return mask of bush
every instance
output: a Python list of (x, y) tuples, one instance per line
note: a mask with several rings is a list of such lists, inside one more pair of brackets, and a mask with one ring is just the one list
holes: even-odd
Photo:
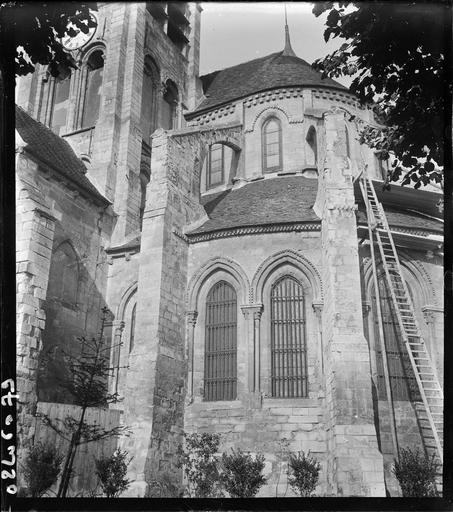
[(116, 498), (129, 487), (130, 481), (125, 478), (127, 473), (127, 468), (130, 461), (126, 461), (128, 453), (127, 451), (116, 450), (112, 456), (108, 457), (103, 457), (99, 459), (95, 459), (96, 473), (99, 479), (103, 491), (107, 498)]
[(179, 465), (184, 467), (184, 471), (189, 483), (188, 490), (189, 497), (221, 497), (222, 495), (219, 483), (220, 478), (218, 466), (219, 462), (216, 455), (220, 441), (220, 436), (217, 434), (204, 433), (202, 434), (184, 434), (185, 440), (185, 448), (179, 447)]
[(401, 449), (399, 462), (395, 460), (392, 470), (396, 477), (401, 487), (403, 497), (432, 497), (437, 496), (436, 479), (436, 474), (438, 466), (434, 455), (430, 458), (420, 453), (418, 448), (414, 451), (408, 448), (406, 449)]
[(53, 486), (57, 479), (59, 474), (63, 456), (59, 454), (54, 446), (49, 444), (37, 443), (30, 450), (26, 457), (24, 464), (24, 477), (27, 484), (29, 494), (34, 498), (40, 497)]
[(236, 451), (233, 449), (231, 455), (222, 454), (222, 472), (221, 479), (224, 487), (231, 497), (254, 497), (262, 486), (266, 483), (266, 479), (262, 474), (264, 467), (264, 455), (258, 454), (254, 460), (249, 453), (244, 453), (240, 450)]
[(309, 451), (307, 455), (302, 451), (297, 454), (290, 454), (288, 471), (289, 475), (288, 481), (292, 489), (302, 497), (308, 497), (312, 496), (319, 479), (319, 474), (321, 467), (319, 463), (316, 459), (311, 457)]

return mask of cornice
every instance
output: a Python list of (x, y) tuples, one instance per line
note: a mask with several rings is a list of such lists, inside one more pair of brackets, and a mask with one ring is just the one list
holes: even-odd
[(216, 239), (240, 236), (269, 233), (288, 232), (319, 231), (321, 230), (321, 222), (313, 222), (309, 223), (290, 223), (271, 225), (247, 226), (244, 227), (228, 228), (216, 231), (192, 234), (189, 233), (185, 236), (190, 244)]

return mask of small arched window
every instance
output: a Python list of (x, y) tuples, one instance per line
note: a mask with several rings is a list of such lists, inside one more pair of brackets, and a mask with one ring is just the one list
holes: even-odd
[(263, 171), (264, 173), (277, 171), (282, 169), (282, 133), (280, 120), (274, 117), (270, 117), (263, 125), (262, 130), (262, 151)]
[(95, 126), (99, 116), (104, 63), (104, 56), (102, 50), (95, 50), (89, 57), (86, 63), (85, 88), (83, 98), (83, 104), (81, 128), (89, 128)]
[(67, 120), (67, 116), (69, 107), (69, 101), (71, 77), (70, 70), (66, 73), (61, 73), (54, 81), (52, 94), (50, 118), (49, 125), (52, 131), (59, 135), (65, 132)]
[(163, 96), (162, 109), (162, 128), (166, 130), (170, 130), (176, 127), (176, 116), (178, 100), (178, 92), (175, 84), (168, 79), (165, 92)]
[(308, 397), (307, 366), (305, 298), (303, 287), (297, 280), (290, 276), (283, 276), (272, 286), (270, 299), (271, 313), (271, 395), (279, 398)]
[(223, 183), (224, 181), (225, 153), (223, 144), (212, 144), (209, 150), (207, 167), (206, 178), (206, 189), (210, 189)]
[(47, 296), (50, 299), (56, 299), (61, 301), (66, 304), (75, 306), (77, 303), (77, 298), (79, 282), (79, 264), (77, 256), (70, 243), (64, 241), (52, 255), (49, 276), (49, 280)]
[(308, 131), (306, 137), (305, 151), (306, 157), (306, 164), (309, 165), (316, 166), (317, 162), (317, 137), (315, 127), (311, 126)]
[[(419, 392), (415, 376), (413, 372), (407, 351), (404, 346), (399, 331), (398, 322), (394, 308), (391, 295), (389, 291), (385, 277), (382, 275), (378, 282), (381, 314), (384, 338), (387, 356), (387, 361), (392, 397), (395, 400), (411, 400), (420, 399)], [(383, 361), (383, 357), (379, 335), (379, 323), (377, 315), (376, 295), (373, 285), (372, 292), (372, 304), (374, 335), (376, 355), (376, 361), (378, 381), (378, 398), (382, 400), (386, 400), (386, 392)], [(408, 287), (411, 297), (413, 295)]]
[(205, 343), (204, 372), (204, 401), (235, 400), (237, 393), (237, 300), (236, 293), (232, 286), (223, 280), (213, 286), (208, 294), (206, 302)]
[(148, 145), (151, 145), (150, 138), (151, 134), (154, 132), (158, 125), (157, 114), (157, 98), (158, 84), (160, 83), (158, 67), (148, 55), (145, 59), (143, 78), (142, 93), (141, 116), (141, 128), (143, 141)]

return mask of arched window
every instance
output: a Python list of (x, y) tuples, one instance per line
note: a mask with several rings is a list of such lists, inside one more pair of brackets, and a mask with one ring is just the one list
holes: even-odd
[(83, 98), (83, 108), (82, 113), (81, 128), (89, 128), (95, 126), (99, 116), (101, 92), (103, 76), (104, 58), (102, 50), (95, 50), (89, 57), (86, 63), (86, 67), (85, 86)]
[(223, 183), (224, 181), (224, 163), (225, 159), (224, 144), (214, 144), (210, 146), (208, 157), (208, 162), (206, 176), (206, 189), (212, 188)]
[(237, 299), (235, 289), (225, 281), (220, 281), (213, 286), (208, 294), (206, 302), (205, 345), (204, 368), (204, 401), (235, 400), (237, 393)]
[(54, 81), (52, 94), (51, 107), (49, 126), (57, 135), (61, 134), (65, 132), (69, 103), (71, 76), (70, 70), (66, 74), (61, 73)]
[(77, 255), (69, 242), (63, 242), (52, 255), (49, 276), (49, 280), (47, 296), (50, 299), (57, 299), (69, 305), (76, 305), (77, 299), (79, 280), (79, 265)]
[(306, 164), (316, 166), (317, 162), (317, 140), (316, 131), (314, 127), (315, 126), (311, 126), (307, 132), (305, 148), (306, 160)]
[(143, 141), (148, 145), (151, 145), (150, 137), (157, 127), (158, 123), (157, 116), (157, 94), (158, 86), (160, 81), (158, 68), (152, 59), (148, 55), (145, 60), (143, 79), (142, 92), (141, 117), (141, 128)]
[(303, 287), (297, 280), (290, 276), (283, 276), (272, 286), (270, 299), (271, 313), (271, 393), (274, 398), (308, 397), (307, 366), (305, 297)]
[[(381, 313), (384, 337), (387, 356), (387, 363), (393, 400), (402, 400), (419, 399), (420, 397), (416, 381), (407, 352), (403, 344), (399, 330), (397, 318), (393, 306), (391, 295), (389, 291), (385, 277), (382, 274), (378, 282)], [(372, 291), (372, 302), (373, 322), (378, 382), (378, 395), (379, 399), (383, 400), (387, 398), (386, 391), (381, 346), (379, 336), (379, 325), (377, 313), (376, 298), (376, 294), (373, 286)]]
[(276, 117), (271, 117), (263, 124), (262, 131), (262, 149), (263, 171), (264, 173), (277, 171), (282, 169), (282, 133), (280, 121)]
[(162, 109), (162, 128), (166, 130), (173, 129), (176, 125), (176, 114), (178, 99), (178, 92), (175, 84), (168, 79), (165, 92), (163, 96)]

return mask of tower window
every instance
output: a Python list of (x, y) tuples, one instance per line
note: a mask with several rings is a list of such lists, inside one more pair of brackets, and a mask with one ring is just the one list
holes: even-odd
[(55, 79), (52, 100), (50, 119), (50, 126), (51, 130), (58, 134), (64, 133), (66, 126), (68, 109), (69, 105), (69, 100), (71, 77), (70, 72), (65, 75), (61, 75)]
[(143, 78), (142, 93), (141, 118), (141, 123), (142, 139), (147, 145), (151, 145), (150, 137), (151, 135), (157, 127), (157, 89), (159, 82), (159, 71), (155, 63), (149, 57), (145, 57), (145, 62)]
[(224, 144), (212, 144), (210, 148), (208, 159), (207, 179), (206, 186), (207, 189), (212, 188), (223, 183), (224, 181)]
[(305, 316), (305, 307), (304, 292), (301, 284), (291, 276), (284, 276), (273, 285), (271, 292), (271, 395), (279, 398), (308, 397), (307, 372), (307, 362)]
[(99, 116), (101, 93), (103, 73), (104, 61), (103, 53), (100, 49), (91, 54), (87, 61), (86, 68), (85, 93), (84, 96), (81, 128), (89, 128), (95, 126)]
[(282, 141), (281, 122), (276, 118), (269, 118), (264, 124), (262, 130), (262, 142), (263, 164), (263, 172), (271, 172), (281, 170), (282, 166)]
[(220, 281), (212, 287), (207, 297), (206, 306), (204, 378), (204, 401), (235, 400), (237, 392), (237, 299), (235, 290), (226, 281)]
[(315, 127), (311, 126), (307, 132), (305, 148), (306, 158), (306, 164), (308, 165), (317, 166), (317, 139)]
[(166, 89), (163, 97), (162, 108), (162, 128), (166, 130), (170, 130), (174, 128), (176, 124), (176, 117), (178, 98), (178, 94), (176, 86), (172, 82), (168, 81), (166, 85)]

